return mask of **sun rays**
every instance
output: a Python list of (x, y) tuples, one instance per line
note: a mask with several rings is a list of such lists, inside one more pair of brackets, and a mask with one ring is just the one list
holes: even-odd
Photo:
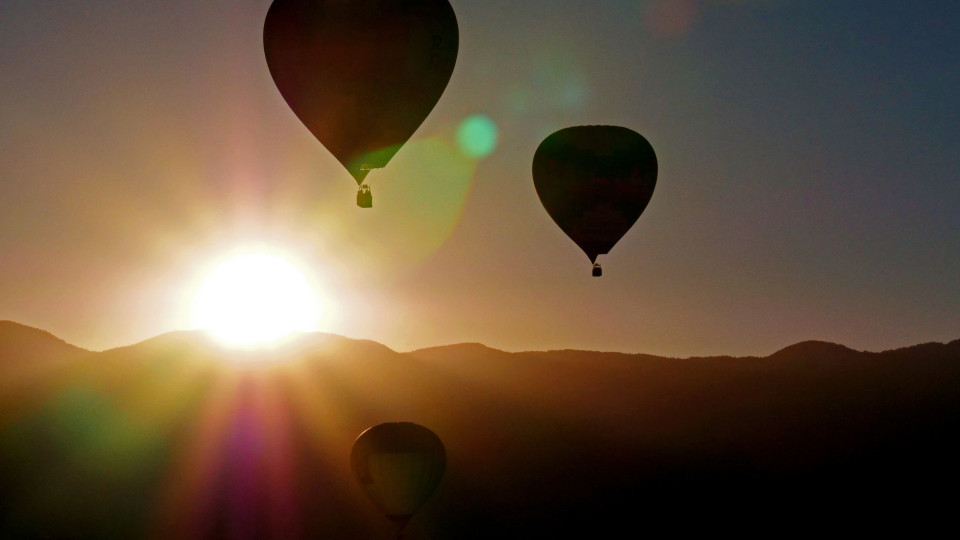
[(329, 299), (321, 297), (309, 274), (288, 256), (270, 251), (252, 250), (235, 254), (222, 261), (211, 270), (203, 282), (195, 299), (193, 317), (195, 326), (209, 331), (223, 343), (230, 346), (248, 348), (274, 344), (296, 333), (316, 331), (329, 313)]

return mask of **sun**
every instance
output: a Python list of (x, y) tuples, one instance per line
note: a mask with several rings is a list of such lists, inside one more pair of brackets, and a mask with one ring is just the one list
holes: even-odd
[(308, 273), (290, 257), (267, 251), (250, 251), (232, 255), (213, 267), (200, 286), (194, 302), (194, 325), (209, 331), (225, 344), (240, 347), (258, 347), (277, 343), (293, 334), (318, 330), (327, 307), (322, 302), (316, 286), (308, 277)]

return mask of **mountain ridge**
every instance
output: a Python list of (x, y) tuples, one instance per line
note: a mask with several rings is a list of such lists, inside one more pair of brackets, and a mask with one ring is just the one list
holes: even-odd
[(84, 352), (90, 351), (69, 343), (50, 332), (42, 329), (30, 326), (10, 320), (0, 320), (0, 339), (5, 340), (9, 340), (15, 338), (47, 339)]
[(78, 357), (92, 352), (71, 344), (49, 332), (12, 321), (4, 320), (0, 322), (0, 364), (13, 361), (20, 363), (26, 363), (63, 357)]
[[(170, 538), (226, 540), (242, 525), (247, 537), (380, 539), (395, 534), (352, 479), (349, 458), (354, 439), (365, 429), (383, 422), (410, 421), (431, 428), (447, 447), (447, 473), (436, 494), (410, 524), (410, 538), (615, 538), (632, 525), (640, 507), (651, 530), (687, 523), (692, 530), (753, 527), (765, 534), (778, 523), (802, 523), (821, 529), (838, 521), (859, 528), (877, 513), (928, 517), (944, 487), (960, 483), (959, 443), (951, 437), (960, 415), (960, 340), (871, 354), (824, 342), (800, 342), (766, 357), (698, 357), (679, 359), (638, 354), (584, 351), (506, 352), (473, 343), (398, 352), (373, 341), (319, 333), (304, 335), (281, 348), (245, 352), (225, 348), (200, 331), (168, 333), (130, 346), (72, 356), (25, 371), (23, 362), (0, 362), (0, 538)], [(40, 343), (55, 344), (51, 350), (76, 351), (48, 333), (0, 324), (31, 351)], [(277, 500), (298, 501), (300, 513), (284, 514), (278, 523), (303, 518), (288, 530), (275, 531)], [(209, 483), (168, 493), (169, 484), (194, 477), (200, 464)], [(205, 499), (172, 506), (158, 516), (154, 505), (165, 497), (184, 501), (185, 493)], [(745, 506), (754, 510), (750, 523), (738, 518)], [(200, 533), (181, 528), (200, 523)], [(144, 534), (158, 526), (163, 534)]]
[[(645, 357), (674, 360), (733, 359), (773, 359), (798, 354), (884, 354), (901, 353), (920, 350), (937, 350), (952, 351), (960, 348), (960, 339), (944, 342), (929, 342), (878, 351), (860, 351), (841, 344), (819, 340), (805, 340), (781, 348), (766, 356), (749, 355), (737, 356), (723, 354), (694, 356), (665, 356), (639, 352), (607, 351), (573, 348), (538, 350), (508, 351), (489, 346), (479, 342), (464, 342), (424, 347), (408, 351), (397, 351), (382, 343), (371, 339), (357, 338), (326, 332), (302, 332), (283, 341), (280, 345), (249, 349), (252, 351), (289, 348), (299, 348), (308, 343), (321, 344), (325, 341), (356, 344), (385, 349), (391, 353), (416, 356), (450, 352), (491, 353), (508, 355), (548, 354), (552, 353), (609, 355), (631, 357)], [(167, 332), (130, 344), (97, 351), (91, 351), (72, 344), (47, 331), (10, 320), (2, 320), (0, 324), (0, 351), (16, 339), (33, 342), (43, 341), (81, 353), (96, 353), (123, 350), (151, 344), (186, 340), (206, 342), (213, 348), (228, 351), (239, 350), (226, 345), (220, 344), (203, 330), (180, 330)]]

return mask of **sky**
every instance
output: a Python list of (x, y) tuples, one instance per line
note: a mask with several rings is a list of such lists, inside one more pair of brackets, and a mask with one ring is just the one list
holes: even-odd
[[(324, 296), (328, 314), (319, 330), (378, 341), (400, 351), (466, 341), (509, 350), (594, 349), (682, 356), (714, 354), (764, 355), (797, 341), (817, 338), (871, 351), (960, 338), (960, 41), (960, 6), (955, 1), (647, 0), (451, 0), (460, 26), (460, 51), (451, 81), (435, 109), (387, 168), (370, 173), (375, 208), (365, 211), (354, 206), (355, 182), (290, 111), (271, 80), (262, 51), (262, 25), (270, 0), (0, 0), (0, 317), (51, 331), (71, 343), (100, 351), (191, 326), (191, 305), (209, 268), (227, 254), (254, 246), (284, 252), (301, 263)], [(642, 133), (657, 151), (660, 172), (654, 197), (640, 220), (602, 260), (605, 277), (591, 279), (589, 260), (554, 224), (538, 201), (531, 176), (532, 155), (543, 138), (564, 126), (618, 124)], [(496, 127), (496, 146), (484, 157), (471, 153), (456, 136), (466, 121), (478, 118)]]

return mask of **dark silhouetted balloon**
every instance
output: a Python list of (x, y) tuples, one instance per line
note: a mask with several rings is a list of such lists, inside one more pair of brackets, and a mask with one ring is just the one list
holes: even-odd
[(438, 437), (429, 429), (413, 423), (402, 422), (382, 424), (368, 429), (359, 436), (354, 445), (351, 456), (351, 465), (355, 477), (369, 498), (392, 520), (402, 529), (413, 515), (426, 501), (439, 483), (445, 468), (446, 458), (444, 446)]
[(643, 136), (627, 128), (612, 126), (577, 126), (563, 129), (552, 134), (543, 141), (537, 150), (533, 162), (533, 173), (535, 188), (544, 207), (556, 223), (586, 254), (594, 265), (593, 275), (598, 277), (602, 273), (596, 260), (599, 255), (608, 253), (638, 219), (651, 199), (656, 183), (658, 165), (654, 149)]
[(455, 14), (447, 0), (274, 0), (267, 14), (264, 29), (264, 50), (270, 72), (281, 94), (294, 112), (310, 131), (345, 167), (361, 186), (371, 169), (384, 167), (421, 124), (440, 98), (451, 76), (457, 57), (459, 37)]

